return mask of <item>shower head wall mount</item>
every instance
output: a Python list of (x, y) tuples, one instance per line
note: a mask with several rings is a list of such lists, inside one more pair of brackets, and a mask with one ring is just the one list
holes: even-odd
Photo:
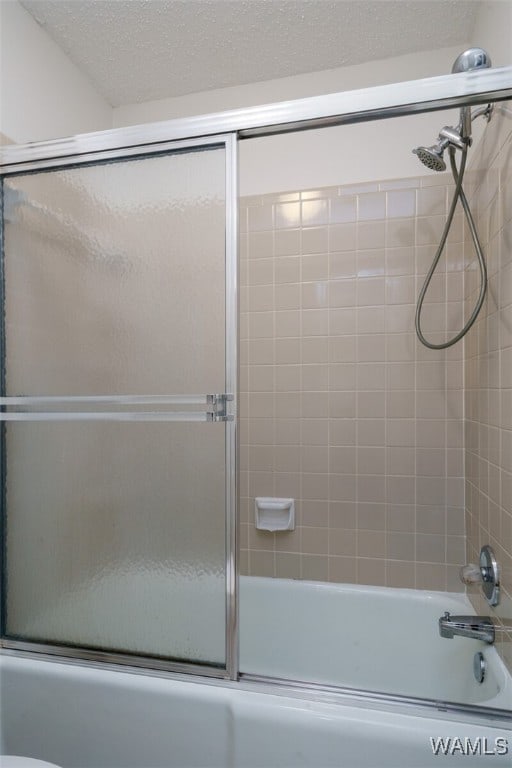
[[(461, 107), (459, 124), (455, 127), (446, 126), (440, 131), (437, 142), (429, 147), (420, 146), (412, 150), (426, 167), (435, 171), (446, 171), (446, 164), (443, 158), (444, 151), (450, 146), (462, 150), (471, 145), (472, 141), (471, 134), (471, 124), (476, 117), (484, 116), (488, 122), (491, 118), (493, 109), (492, 103), (472, 111), (470, 107)], [(491, 67), (491, 60), (487, 52), (480, 48), (471, 48), (460, 54), (455, 61), (452, 68), (452, 73), (468, 72)]]
[(491, 67), (492, 63), (489, 54), (484, 49), (477, 47), (470, 48), (460, 54), (456, 59), (452, 67), (452, 74), (477, 70)]

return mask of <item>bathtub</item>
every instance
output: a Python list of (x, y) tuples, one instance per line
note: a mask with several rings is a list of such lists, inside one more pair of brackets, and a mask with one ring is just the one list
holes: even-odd
[[(465, 594), (241, 576), (240, 581), (240, 671), (246, 674), (430, 699), (512, 709), (512, 682), (494, 647), (466, 638), (443, 639), (438, 633), (438, 619), (447, 610), (454, 614), (475, 613)], [(99, 648), (104, 637), (112, 648), (123, 648), (129, 637), (131, 651), (144, 655), (144, 648), (157, 656), (161, 653), (163, 637), (168, 654), (176, 659), (224, 659), (223, 582), (218, 576), (204, 575), (194, 581), (188, 578), (187, 571), (169, 578), (160, 569), (119, 570), (94, 575), (78, 589), (24, 611), (18, 630), (20, 637), (50, 638), (55, 628), (71, 642)], [(478, 650), (484, 654), (487, 670), (484, 682), (478, 685), (473, 674), (473, 657)]]
[[(240, 627), (242, 679), (237, 683), (166, 675), (137, 670), (37, 658), (7, 650), (0, 659), (1, 755), (23, 755), (68, 768), (328, 768), (415, 768), (445, 764), (509, 766), (512, 749), (512, 723), (502, 717), (510, 701), (510, 680), (493, 647), (485, 649), (489, 674), (480, 687), (472, 676), (472, 656), (482, 643), (437, 638), (437, 620), (443, 611), (472, 612), (463, 595), (242, 577)], [(414, 702), (360, 694), (332, 693), (257, 680), (262, 675), (343, 686), (438, 700), (426, 707)], [(494, 716), (460, 711), (440, 703), (452, 700), (496, 708)], [(473, 753), (468, 761), (461, 749)]]
[[(512, 732), (500, 723), (477, 723), (449, 714), (419, 716), (382, 703), (379, 709), (343, 701), (317, 701), (310, 695), (281, 695), (256, 684), (209, 684), (172, 679), (5, 655), (1, 660), (1, 753), (36, 758), (68, 768), (328, 768), (415, 768), (466, 763), (476, 766), (509, 766), (512, 747)], [(468, 740), (478, 756), (467, 759), (458, 752), (441, 756), (434, 754), (430, 740), (442, 738), (468, 745)]]
[[(447, 610), (454, 614), (474, 614), (474, 610), (466, 594), (363, 586), (252, 577), (242, 577), (240, 585), (240, 670), (245, 673), (318, 683), (448, 702), (460, 702), (512, 710), (512, 679), (494, 647), (480, 641), (457, 637), (452, 639), (440, 638), (437, 621)], [(484, 683), (477, 683), (473, 673), (473, 657), (478, 650), (483, 653), (487, 667)]]

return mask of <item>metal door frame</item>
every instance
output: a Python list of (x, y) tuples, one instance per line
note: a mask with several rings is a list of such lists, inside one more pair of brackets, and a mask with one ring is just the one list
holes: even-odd
[(127, 152), (139, 152), (141, 146), (170, 141), (219, 136), (232, 133), (243, 139), (267, 135), (402, 116), (463, 106), (500, 101), (512, 98), (512, 66), (438, 76), (317, 96), (141, 125), (111, 129), (53, 140), (0, 147), (0, 174), (17, 173), (21, 168), (30, 169), (33, 161), (39, 161), (37, 167), (52, 166), (57, 158), (73, 158), (75, 163), (80, 155), (91, 160), (98, 154), (125, 147)]
[[(238, 274), (237, 251), (238, 193), (237, 142), (234, 134), (181, 141), (168, 141), (126, 149), (120, 148), (72, 157), (55, 159), (49, 163), (44, 160), (32, 162), (30, 168), (18, 166), (3, 172), (3, 176), (41, 171), (50, 171), (68, 167), (90, 166), (114, 160), (120, 161), (204, 149), (223, 148), (225, 161), (225, 392), (229, 395), (225, 405), (226, 413), (218, 419), (216, 395), (164, 397), (71, 397), (67, 398), (37, 397), (0, 397), (0, 406), (2, 470), (1, 475), (5, 479), (5, 423), (9, 420), (43, 420), (50, 414), (41, 412), (6, 413), (6, 407), (23, 407), (30, 409), (52, 401), (79, 403), (83, 402), (110, 405), (115, 401), (134, 405), (152, 402), (168, 405), (203, 405), (204, 410), (200, 412), (169, 412), (159, 414), (106, 412), (102, 411), (92, 415), (101, 419), (116, 420), (136, 417), (146, 421), (152, 416), (160, 416), (169, 421), (225, 421), (225, 641), (226, 668), (201, 663), (172, 661), (131, 653), (116, 653), (80, 647), (13, 639), (5, 636), (6, 568), (6, 545), (5, 526), (7, 514), (5, 494), (5, 486), (1, 488), (3, 572), (0, 576), (3, 584), (1, 614), (1, 646), (8, 649), (41, 654), (49, 654), (75, 660), (90, 660), (233, 680), (238, 677), (238, 611), (237, 548), (237, 429), (238, 303)], [(3, 310), (0, 315), (1, 394), (5, 395), (5, 320)], [(0, 273), (2, 307), (4, 298), (3, 259), (3, 219), (0, 223), (1, 262)], [(51, 420), (66, 420), (67, 413), (51, 413)], [(72, 416), (90, 420), (91, 413), (79, 414)]]

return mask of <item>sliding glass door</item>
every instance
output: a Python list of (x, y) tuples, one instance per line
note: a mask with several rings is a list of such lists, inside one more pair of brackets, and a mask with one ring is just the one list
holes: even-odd
[(3, 395), (1, 400), (4, 525), (3, 635), (15, 644), (36, 643), (63, 653), (79, 653), (225, 676), (234, 668), (232, 631), (235, 625), (234, 526), (235, 353), (234, 142), (230, 136), (213, 140), (154, 146), (53, 167), (36, 167), (4, 177), (3, 285), (4, 301)]

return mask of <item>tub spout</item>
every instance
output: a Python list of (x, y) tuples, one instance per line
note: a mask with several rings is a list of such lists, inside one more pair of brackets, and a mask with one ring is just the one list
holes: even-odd
[(483, 641), (489, 644), (494, 643), (495, 637), (495, 628), (490, 617), (484, 616), (462, 615), (452, 615), (447, 611), (443, 616), (439, 618), (439, 630), (441, 637), (452, 639), (455, 635)]

